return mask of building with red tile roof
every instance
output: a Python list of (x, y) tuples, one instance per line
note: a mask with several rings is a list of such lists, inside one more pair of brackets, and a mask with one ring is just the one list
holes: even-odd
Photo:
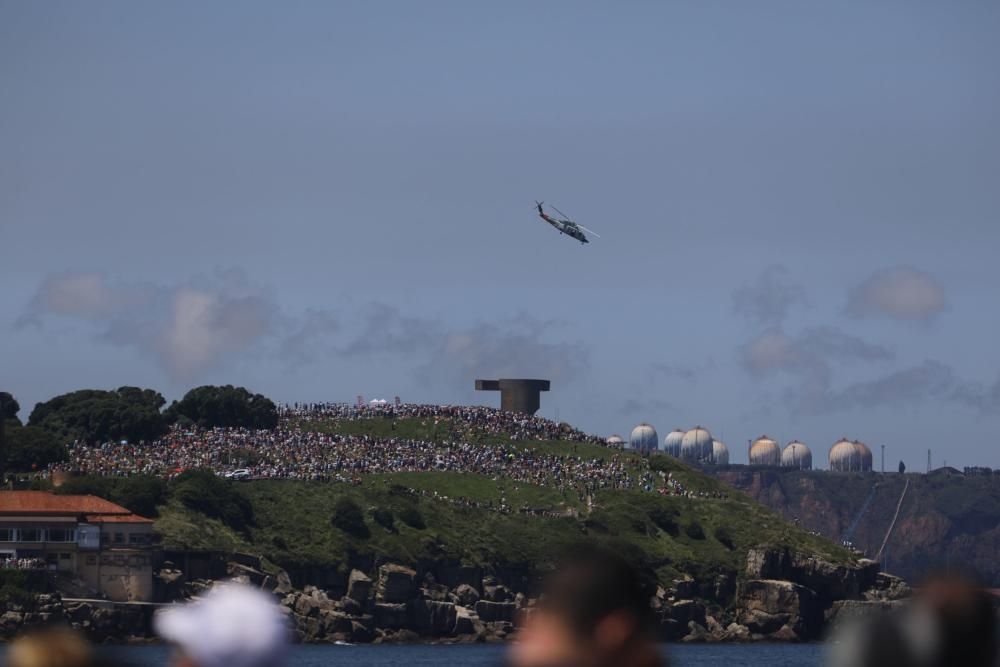
[(152, 596), (152, 569), (158, 553), (152, 520), (135, 514), (124, 507), (94, 495), (63, 495), (42, 491), (0, 491), (0, 567), (14, 568), (47, 569), (56, 576), (72, 576), (91, 587), (95, 595), (114, 600), (149, 600)]

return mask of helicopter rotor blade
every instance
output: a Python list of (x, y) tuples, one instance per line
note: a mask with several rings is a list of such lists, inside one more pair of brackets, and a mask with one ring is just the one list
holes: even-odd
[(557, 208), (553, 205), (550, 204), (550, 208), (551, 208), (564, 218), (568, 220), (570, 219), (569, 216), (562, 212)]
[(577, 227), (593, 235), (597, 238), (601, 238), (601, 236), (592, 230), (589, 229), (581, 225), (577, 224)]

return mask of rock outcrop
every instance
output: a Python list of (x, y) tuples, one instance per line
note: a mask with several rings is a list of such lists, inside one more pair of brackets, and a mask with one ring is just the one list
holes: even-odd
[(752, 635), (773, 635), (780, 633), (793, 640), (809, 640), (819, 637), (823, 623), (823, 613), (815, 592), (803, 586), (787, 581), (753, 579), (741, 583), (738, 594), (738, 622), (746, 627)]
[[(420, 570), (398, 563), (384, 563), (368, 573), (356, 568), (346, 576), (324, 578), (335, 583), (330, 589), (309, 585), (296, 589), (287, 573), (264, 567), (259, 558), (245, 556), (225, 566), (231, 579), (272, 592), (284, 610), (299, 642), (324, 642), (501, 641), (513, 634), (520, 619), (532, 613), (536, 600), (530, 597), (531, 588), (519, 574), (502, 581), (499, 575), (483, 575), (479, 568), (455, 567)], [(674, 581), (669, 589), (660, 586), (650, 600), (662, 640), (693, 642), (780, 640), (799, 641), (819, 638), (825, 623), (838, 623), (861, 614), (878, 613), (893, 606), (910, 591), (900, 579), (877, 572), (874, 562), (840, 565), (786, 551), (761, 549), (749, 551), (745, 575), (738, 578), (735, 572), (715, 573), (702, 581), (688, 577)], [(151, 618), (156, 606), (64, 601), (57, 595), (40, 595), (28, 606), (8, 605), (0, 615), (0, 638), (11, 637), (40, 624), (61, 620), (97, 641), (129, 641), (150, 637)], [(173, 564), (167, 562), (157, 574), (158, 590), (177, 601), (199, 595), (215, 584), (212, 580), (189, 580)]]

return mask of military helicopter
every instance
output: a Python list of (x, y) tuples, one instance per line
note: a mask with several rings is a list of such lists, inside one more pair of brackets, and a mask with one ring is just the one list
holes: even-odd
[(553, 210), (563, 218), (557, 219), (552, 217), (546, 213), (543, 207), (543, 202), (536, 201), (536, 205), (539, 216), (546, 222), (564, 234), (568, 235), (584, 244), (590, 243), (584, 231), (588, 232), (598, 238), (601, 238), (598, 234), (569, 219), (568, 216), (555, 207), (550, 205)]

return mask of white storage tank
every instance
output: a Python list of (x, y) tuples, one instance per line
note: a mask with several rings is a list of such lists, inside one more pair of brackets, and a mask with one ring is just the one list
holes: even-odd
[(777, 442), (765, 435), (764, 435), (751, 443), (749, 454), (749, 464), (763, 466), (776, 466), (780, 465), (780, 448)]
[(663, 451), (667, 454), (676, 458), (681, 458), (681, 447), (685, 432), (679, 429), (676, 429), (667, 434), (664, 440)]
[(634, 428), (631, 433), (630, 440), (630, 448), (642, 451), (654, 451), (658, 449), (658, 436), (654, 427), (647, 423), (643, 422)]
[(687, 461), (696, 462), (710, 462), (712, 455), (712, 444), (713, 440), (710, 432), (699, 425), (684, 434), (681, 445), (681, 458)]
[(729, 453), (728, 449), (724, 443), (716, 439), (713, 439), (713, 444), (712, 463), (716, 465), (729, 465)]
[(812, 466), (812, 455), (810, 449), (804, 444), (794, 439), (783, 449), (780, 462), (782, 467), (793, 468), (803, 470), (811, 470)]
[(861, 453), (854, 443), (846, 438), (842, 438), (831, 447), (829, 454), (829, 466), (831, 471), (844, 472), (860, 472), (862, 461)]

